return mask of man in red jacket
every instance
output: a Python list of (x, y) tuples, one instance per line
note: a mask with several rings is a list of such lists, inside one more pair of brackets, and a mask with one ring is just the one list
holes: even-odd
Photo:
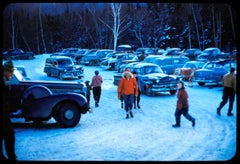
[[(122, 95), (123, 98), (126, 112), (126, 118), (129, 119), (129, 113), (132, 118), (133, 116), (132, 110), (133, 104), (134, 96), (138, 97), (138, 85), (136, 79), (130, 71), (129, 69), (125, 69), (127, 70), (122, 74), (122, 78), (119, 82), (118, 87), (118, 99), (120, 100)], [(136, 92), (134, 92), (134, 87), (136, 90)]]
[(177, 105), (175, 113), (176, 124), (172, 125), (174, 128), (179, 127), (180, 127), (180, 123), (181, 115), (183, 114), (185, 118), (192, 122), (192, 125), (194, 128), (195, 124), (195, 118), (192, 117), (188, 112), (189, 105), (188, 102), (188, 95), (185, 89), (184, 84), (182, 81), (179, 81), (178, 84)]

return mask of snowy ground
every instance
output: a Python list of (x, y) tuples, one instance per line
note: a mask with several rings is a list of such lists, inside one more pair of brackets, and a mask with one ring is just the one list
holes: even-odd
[[(93, 112), (82, 115), (80, 123), (76, 127), (66, 129), (57, 127), (54, 120), (51, 120), (46, 124), (39, 128), (25, 122), (21, 119), (13, 119), (16, 135), (16, 155), (20, 161), (223, 161), (232, 159), (235, 155), (237, 142), (236, 115), (236, 100), (234, 104), (233, 117), (228, 117), (227, 112), (228, 104), (222, 109), (220, 117), (216, 115), (216, 109), (221, 100), (222, 92), (223, 87), (214, 87), (210, 89), (207, 86), (201, 87), (196, 84), (192, 87), (186, 87), (189, 95), (190, 113), (196, 120), (196, 125), (193, 129), (190, 122), (182, 116), (181, 128), (176, 129), (171, 127), (175, 122), (174, 116), (176, 100), (176, 95), (163, 94), (153, 97), (142, 95), (141, 100), (141, 109), (133, 109), (134, 118), (125, 119), (125, 112), (120, 106), (120, 102), (117, 98), (117, 87), (112, 84), (114, 71), (106, 71), (99, 67), (91, 67), (85, 66), (85, 76), (82, 80), (91, 80), (95, 70), (99, 70), (103, 78), (102, 95), (99, 108), (93, 108)], [(14, 65), (24, 65), (28, 74), (31, 79), (52, 80), (59, 80), (55, 78), (49, 78), (43, 73), (44, 59), (50, 55), (37, 55), (34, 60), (22, 60), (14, 61)], [(91, 105), (94, 105), (93, 100), (91, 96)]]

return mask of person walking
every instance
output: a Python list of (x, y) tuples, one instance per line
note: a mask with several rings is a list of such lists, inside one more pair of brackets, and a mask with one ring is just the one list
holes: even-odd
[(188, 81), (188, 85), (189, 87), (193, 87), (193, 83), (192, 85), (194, 78), (194, 76), (196, 69), (193, 68), (190, 74)]
[(138, 84), (138, 95), (136, 98), (134, 95), (134, 108), (135, 110), (137, 105), (138, 109), (142, 108), (140, 106), (140, 98), (142, 91), (144, 88), (144, 87), (148, 88), (148, 84), (144, 81), (143, 80), (140, 76), (139, 77), (136, 71), (133, 71), (132, 73), (136, 79), (136, 80)]
[[(0, 142), (4, 143), (5, 151), (6, 149), (7, 159), (10, 160), (16, 160), (15, 147), (15, 132), (11, 124), (10, 116), (9, 101), (10, 91), (9, 93), (9, 88), (6, 84), (6, 80), (7, 82), (12, 76), (14, 71), (14, 67), (12, 61), (10, 60), (6, 62), (5, 62), (3, 66), (3, 82), (4, 86), (3, 93), (3, 118), (2, 116), (3, 121), (2, 136), (2, 141)], [(3, 158), (4, 158), (3, 151), (2, 154)], [(15, 102), (10, 102), (13, 103)], [(2, 142), (3, 141), (5, 142)]]
[(223, 89), (222, 100), (218, 108), (217, 109), (217, 115), (219, 115), (220, 117), (221, 113), (220, 112), (224, 105), (227, 103), (227, 102), (229, 98), (229, 104), (228, 111), (227, 115), (229, 116), (233, 116), (232, 110), (233, 106), (234, 100), (236, 89), (236, 76), (234, 75), (235, 69), (236, 68), (232, 68), (234, 67), (230, 68), (230, 72), (224, 75), (222, 80), (224, 88)]
[(99, 71), (96, 70), (94, 73), (96, 74), (92, 77), (92, 81), (90, 86), (93, 88), (93, 95), (95, 102), (95, 107), (98, 107), (99, 105), (99, 103), (101, 95), (101, 86), (103, 82), (103, 80), (101, 76), (99, 75)]
[[(136, 79), (130, 71), (128, 69), (123, 72), (121, 80), (119, 81), (118, 88), (118, 98), (120, 101), (122, 95), (124, 103), (124, 107), (126, 112), (126, 119), (130, 118), (129, 117), (129, 113), (132, 118), (133, 118), (132, 108), (133, 106), (133, 102), (134, 96), (138, 96), (138, 85)], [(134, 87), (136, 90), (136, 92), (134, 92)]]
[(85, 82), (86, 90), (85, 95), (87, 100), (87, 104), (89, 109), (89, 111), (91, 111), (90, 106), (90, 99), (92, 87), (91, 88), (90, 81), (88, 80), (86, 81)]
[(179, 80), (178, 85), (177, 101), (175, 115), (176, 124), (172, 125), (172, 127), (177, 128), (175, 127), (180, 127), (181, 115), (183, 114), (185, 118), (192, 122), (192, 125), (194, 128), (195, 124), (195, 118), (192, 117), (188, 112), (189, 108), (188, 99), (188, 94), (184, 86), (184, 82)]

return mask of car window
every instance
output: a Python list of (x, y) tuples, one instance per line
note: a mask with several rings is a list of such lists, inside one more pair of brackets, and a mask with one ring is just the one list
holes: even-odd
[(216, 68), (223, 68), (223, 65), (215, 63), (214, 66)]
[(71, 65), (72, 64), (71, 60), (61, 59), (59, 60), (58, 61), (58, 65)]
[(196, 65), (192, 63), (185, 63), (184, 68), (196, 68)]
[(205, 66), (206, 69), (210, 69), (213, 68), (213, 63), (210, 63)]
[(155, 73), (159, 73), (160, 71), (158, 67), (148, 66), (150, 67), (145, 67), (145, 74)]

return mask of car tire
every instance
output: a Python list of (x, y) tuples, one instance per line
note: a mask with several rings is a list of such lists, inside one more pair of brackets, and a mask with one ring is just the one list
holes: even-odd
[(51, 77), (51, 71), (49, 70), (47, 70), (47, 76), (50, 77)]
[(90, 62), (89, 60), (89, 66), (94, 66), (95, 65), (95, 61), (91, 60)]
[(177, 90), (171, 90), (169, 91), (171, 95), (172, 95), (176, 94)]
[(152, 88), (150, 87), (149, 86), (146, 90), (146, 95), (151, 97), (154, 96), (154, 92), (152, 92)]
[(77, 106), (71, 103), (62, 103), (60, 104), (59, 104), (54, 117), (55, 119), (61, 127), (72, 127), (76, 126), (79, 122), (81, 117), (81, 115), (80, 111)]
[(81, 59), (78, 59), (77, 62), (79, 66), (81, 63)]
[(60, 80), (64, 80), (63, 75), (63, 73), (61, 71), (59, 74), (59, 78)]
[(198, 82), (199, 86), (204, 86), (206, 84), (203, 82)]

